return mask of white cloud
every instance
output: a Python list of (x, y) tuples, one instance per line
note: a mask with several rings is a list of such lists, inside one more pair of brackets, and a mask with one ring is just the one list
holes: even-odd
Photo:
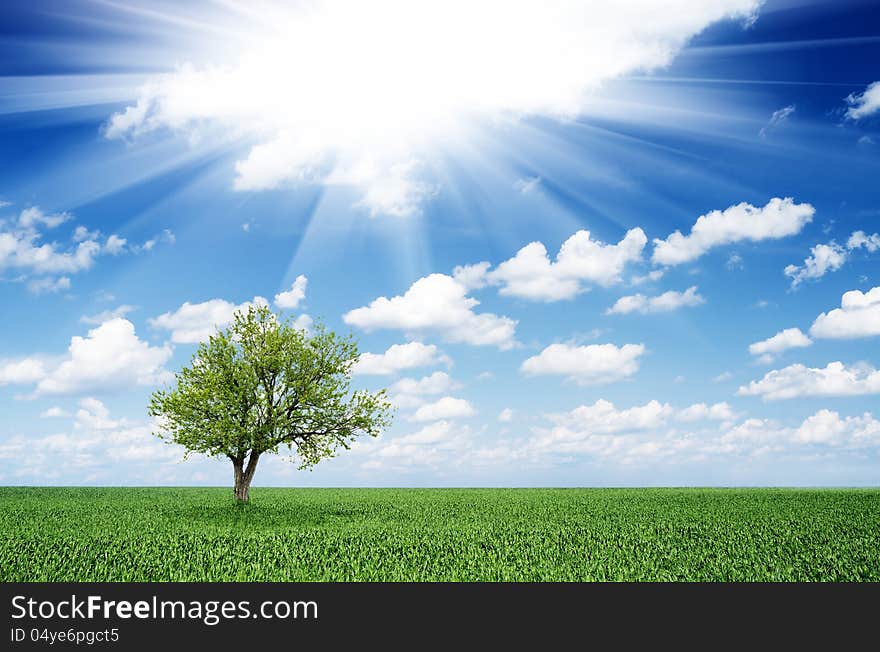
[(487, 273), (490, 267), (490, 263), (486, 262), (475, 263), (477, 264), (456, 266), (453, 271), (453, 278), (465, 287), (469, 289), (479, 289), (484, 287), (488, 284)]
[(583, 454), (600, 458), (612, 458), (624, 463), (670, 458), (680, 461), (679, 456), (697, 453), (697, 449), (706, 446), (704, 442), (688, 433), (680, 433), (670, 424), (678, 422), (719, 421), (727, 422), (734, 417), (729, 405), (722, 403), (712, 405), (696, 404), (684, 409), (677, 409), (668, 404), (654, 400), (642, 405), (619, 410), (612, 402), (600, 399), (592, 405), (584, 405), (564, 414), (548, 415), (554, 426), (534, 428), (534, 435), (524, 447), (537, 455), (561, 455)]
[(509, 408), (502, 409), (497, 418), (499, 422), (504, 423), (509, 423), (513, 420), (514, 414), (514, 410)]
[(591, 385), (611, 383), (633, 376), (639, 370), (639, 358), (646, 351), (643, 344), (626, 344), (620, 347), (613, 344), (598, 344), (583, 346), (575, 346), (567, 344), (552, 344), (535, 356), (529, 358), (522, 363), (521, 371), (528, 375), (563, 375), (583, 385)]
[(584, 432), (607, 434), (639, 430), (647, 430), (659, 428), (674, 420), (685, 422), (708, 421), (729, 421), (735, 416), (730, 406), (726, 403), (718, 403), (711, 405), (700, 403), (681, 409), (677, 409), (667, 403), (652, 400), (645, 404), (624, 409), (619, 409), (610, 401), (599, 399), (592, 405), (583, 405), (561, 415), (550, 415), (551, 420), (558, 425), (568, 429)]
[(880, 393), (880, 372), (867, 364), (847, 366), (843, 362), (835, 361), (822, 368), (810, 368), (800, 364), (791, 365), (782, 369), (770, 371), (761, 379), (740, 387), (737, 394), (743, 396), (760, 396), (765, 400), (778, 400), (807, 397), (828, 396), (850, 396)]
[(25, 358), (18, 360), (14, 360), (0, 361), (0, 386), (8, 384), (24, 384), (36, 382), (45, 376), (46, 370), (44, 361), (34, 358)]
[(111, 419), (109, 409), (99, 400), (92, 397), (85, 397), (78, 402), (80, 406), (75, 415), (75, 421), (74, 428), (85, 428), (91, 430), (108, 430), (116, 428), (125, 423), (125, 420), (115, 420)]
[(658, 428), (674, 415), (675, 411), (670, 405), (653, 400), (643, 405), (619, 410), (609, 401), (600, 398), (592, 405), (582, 405), (564, 414), (551, 416), (551, 420), (559, 426), (571, 432), (610, 433)]
[(89, 240), (97, 240), (100, 236), (100, 231), (98, 230), (91, 231), (85, 226), (80, 225), (75, 228), (72, 238), (74, 242), (81, 242)]
[(390, 468), (404, 472), (426, 467), (433, 468), (449, 468), (451, 461), (461, 465), (463, 461), (473, 461), (475, 457), (475, 449), (469, 426), (444, 419), (427, 424), (415, 432), (405, 435), (363, 442), (354, 449), (355, 454), (366, 455), (368, 459), (361, 467), (372, 471)]
[(675, 418), (680, 421), (686, 422), (703, 421), (707, 420), (730, 421), (736, 417), (730, 405), (724, 401), (710, 405), (703, 403), (694, 404), (677, 412)]
[(64, 290), (70, 289), (71, 285), (70, 279), (65, 276), (55, 278), (50, 277), (35, 279), (28, 281), (27, 286), (28, 290), (33, 294), (54, 293)]
[(60, 418), (69, 417), (70, 413), (58, 406), (52, 406), (44, 411), (40, 414), (40, 418)]
[(44, 214), (37, 206), (22, 210), (15, 225), (0, 224), (0, 262), (0, 270), (7, 268), (38, 274), (70, 274), (89, 269), (93, 264), (96, 257), (101, 251), (101, 245), (94, 239), (80, 241), (68, 251), (59, 250), (57, 243), (43, 243), (40, 227), (51, 229), (69, 220), (71, 215), (64, 213), (53, 215)]
[(419, 407), (410, 419), (418, 422), (469, 417), (475, 415), (476, 411), (468, 401), (464, 399), (449, 396), (445, 396), (432, 403), (428, 403)]
[(633, 285), (640, 285), (649, 282), (655, 282), (660, 280), (665, 274), (665, 269), (654, 269), (644, 275), (638, 275), (631, 278), (630, 283)]
[(477, 313), (473, 310), (480, 302), (467, 295), (468, 288), (452, 277), (442, 274), (432, 274), (415, 282), (403, 295), (390, 298), (379, 297), (366, 306), (349, 311), (342, 317), (345, 323), (370, 331), (380, 329), (399, 329), (408, 333), (439, 332), (447, 341), (467, 343), (474, 345), (494, 345), (501, 349), (513, 348), (516, 320), (490, 313)]
[(788, 328), (777, 333), (771, 337), (764, 340), (752, 343), (748, 349), (750, 354), (754, 356), (760, 356), (761, 362), (768, 363), (773, 361), (777, 355), (791, 348), (800, 348), (810, 346), (812, 342), (809, 337), (797, 328)]
[(427, 345), (420, 342), (411, 342), (404, 344), (396, 344), (389, 347), (384, 353), (378, 354), (366, 352), (361, 354), (358, 361), (353, 370), (354, 375), (389, 375), (404, 370), (420, 367), (442, 364), (450, 365), (451, 361), (447, 356), (443, 355), (435, 345)]
[(863, 231), (859, 230), (852, 233), (847, 242), (847, 248), (851, 250), (859, 249), (863, 247), (869, 252), (873, 253), (880, 249), (880, 234), (876, 233), (867, 236)]
[(682, 417), (688, 410), (678, 411), (656, 401), (620, 411), (606, 401), (599, 401), (593, 406), (584, 406), (564, 415), (551, 416), (553, 427), (535, 427), (533, 436), (523, 445), (519, 457), (529, 459), (559, 455), (570, 461), (572, 455), (580, 455), (626, 465), (667, 463), (677, 465), (696, 462), (704, 465), (708, 459), (723, 460), (740, 456), (755, 457), (774, 453), (782, 456), (798, 455), (821, 448), (825, 450), (862, 450), (880, 446), (880, 422), (867, 413), (860, 416), (841, 418), (837, 412), (820, 410), (795, 427), (783, 427), (770, 420), (752, 418), (735, 425), (728, 422), (729, 409), (718, 409), (721, 428), (693, 432), (681, 431), (671, 426), (670, 421), (688, 421)]
[(805, 259), (802, 266), (788, 265), (784, 270), (784, 274), (792, 278), (792, 288), (797, 287), (803, 280), (820, 278), (829, 272), (837, 271), (848, 261), (851, 251), (864, 248), (870, 253), (877, 251), (880, 246), (880, 234), (867, 235), (862, 231), (856, 231), (851, 234), (844, 247), (833, 241), (826, 244), (820, 244), (811, 248), (811, 255)]
[(126, 250), (127, 240), (118, 236), (119, 235), (112, 234), (107, 239), (104, 246), (104, 251), (109, 254), (115, 256), (122, 254)]
[(725, 371), (712, 378), (713, 382), (718, 383), (722, 383), (727, 381), (733, 378), (733, 373), (729, 371)]
[(220, 299), (215, 299), (195, 304), (185, 302), (176, 311), (163, 313), (157, 317), (147, 320), (151, 327), (164, 330), (170, 331), (172, 342), (181, 344), (188, 343), (197, 343), (205, 341), (219, 329), (225, 328), (233, 321), (235, 312), (245, 310), (251, 306), (268, 305), (267, 299), (256, 295), (252, 301), (236, 305), (228, 301)]
[(122, 317), (137, 309), (133, 306), (123, 304), (111, 310), (102, 311), (93, 315), (85, 315), (80, 318), (80, 322), (88, 324), (99, 325), (107, 321)]
[(343, 184), (356, 188), (371, 213), (413, 214), (432, 193), (432, 184), (415, 171), (432, 153), (484, 122), (530, 116), (570, 117), (585, 113), (603, 82), (635, 71), (644, 72), (667, 66), (692, 37), (720, 19), (753, 19), (760, 0), (679, 0), (672, 2), (583, 3), (572, 0), (555, 3), (552, 12), (540, 1), (427, 2), (328, 0), (308, 4), (271, 3), (261, 6), (259, 23), (239, 13), (225, 29), (238, 36), (231, 41), (249, 44), (225, 59), (184, 65), (174, 72), (153, 76), (141, 87), (137, 101), (111, 117), (104, 131), (110, 138), (131, 138), (160, 129), (195, 134), (207, 131), (259, 142), (238, 162), (235, 187), (241, 190), (273, 188), (286, 183)]
[(451, 377), (445, 372), (438, 371), (420, 379), (404, 378), (391, 385), (389, 389), (391, 396), (390, 400), (400, 409), (416, 408), (426, 403), (424, 396), (444, 394), (459, 388), (459, 384), (453, 381)]
[(301, 314), (294, 319), (292, 323), (293, 327), (300, 330), (310, 331), (313, 321), (312, 317), (307, 314)]
[(840, 418), (839, 412), (823, 409), (806, 419), (794, 433), (792, 439), (797, 442), (807, 444), (819, 444), (840, 446), (845, 445), (857, 448), (880, 445), (880, 422), (872, 417), (870, 413), (866, 413), (860, 416)]
[(691, 286), (685, 292), (669, 291), (657, 296), (650, 297), (640, 294), (625, 296), (618, 299), (612, 307), (606, 310), (606, 314), (625, 314), (636, 312), (644, 314), (673, 311), (682, 307), (696, 306), (705, 303), (705, 299), (697, 293), (697, 286)]
[(32, 396), (82, 394), (87, 392), (110, 391), (137, 385), (151, 386), (170, 380), (173, 376), (163, 367), (173, 354), (170, 345), (154, 346), (137, 338), (133, 324), (125, 319), (118, 318), (104, 323), (88, 332), (86, 337), (72, 336), (67, 354), (61, 361), (52, 364), (37, 358), (29, 358), (0, 366), (0, 383), (37, 384)]
[(843, 339), (875, 336), (880, 335), (880, 285), (864, 293), (858, 290), (854, 290), (844, 293), (841, 300), (841, 307), (819, 315), (814, 322), (809, 332), (813, 337), (822, 338)]
[(307, 277), (303, 275), (298, 275), (294, 281), (290, 289), (279, 293), (275, 295), (274, 300), (275, 305), (279, 308), (286, 309), (295, 309), (305, 297), (307, 284), (308, 282)]
[[(7, 468), (14, 467), (14, 471), (5, 477), (15, 478), (30, 477), (44, 483), (48, 480), (56, 482), (60, 479), (77, 484), (95, 477), (92, 473), (105, 473), (118, 470), (120, 463), (126, 463), (126, 471), (130, 474), (138, 467), (129, 465), (142, 465), (153, 473), (156, 469), (172, 465), (183, 457), (183, 449), (175, 445), (168, 446), (152, 434), (157, 429), (154, 422), (131, 422), (126, 419), (113, 419), (103, 403), (93, 398), (85, 398), (79, 402), (79, 408), (73, 418), (69, 431), (34, 437), (17, 436), (0, 441), (0, 458)], [(53, 407), (44, 414), (54, 417), (70, 417), (69, 413)], [(90, 475), (83, 475), (86, 469)]]
[(25, 209), (19, 214), (18, 223), (20, 227), (27, 228), (35, 228), (41, 225), (49, 229), (52, 229), (72, 219), (72, 215), (66, 212), (54, 214), (48, 214), (42, 211), (39, 207), (34, 206)]
[(794, 113), (796, 109), (795, 105), (791, 104), (773, 112), (769, 121), (760, 131), (760, 136), (763, 138), (771, 131), (783, 123)]
[(744, 202), (727, 208), (723, 211), (716, 210), (699, 217), (686, 236), (677, 230), (664, 240), (654, 239), (653, 263), (671, 266), (695, 260), (714, 247), (742, 241), (756, 241), (781, 238), (799, 233), (805, 225), (812, 220), (815, 210), (810, 204), (795, 204), (791, 198), (772, 198), (762, 209)]
[(785, 267), (784, 274), (792, 278), (792, 287), (796, 287), (806, 279), (813, 279), (822, 277), (828, 272), (837, 270), (847, 261), (847, 250), (833, 241), (827, 244), (820, 244), (811, 248), (811, 255), (804, 260), (803, 266), (789, 265)]
[(457, 388), (456, 384), (446, 372), (437, 371), (420, 379), (404, 378), (391, 385), (390, 392), (394, 394), (417, 395), (430, 395), (441, 394)]
[(860, 94), (853, 93), (846, 98), (849, 108), (847, 109), (846, 116), (851, 119), (856, 120), (870, 116), (880, 110), (880, 81), (875, 81), (867, 86), (866, 90)]
[(66, 290), (71, 287), (70, 275), (90, 269), (99, 255), (118, 255), (126, 251), (125, 240), (112, 234), (102, 246), (99, 242), (100, 231), (90, 231), (84, 226), (78, 225), (70, 235), (70, 241), (66, 246), (56, 241), (45, 241), (48, 232), (71, 220), (73, 215), (66, 213), (47, 214), (38, 207), (24, 208), (14, 220), (0, 220), (0, 272), (9, 269), (18, 271), (20, 275), (17, 280), (25, 281), (29, 291), (36, 294)]
[(494, 270), (486, 272), (486, 281), (501, 287), (498, 293), (502, 295), (549, 302), (572, 298), (585, 290), (583, 283), (593, 283), (606, 286), (622, 282), (621, 275), (626, 265), (639, 260), (647, 239), (641, 228), (635, 228), (628, 231), (622, 240), (616, 244), (606, 244), (591, 238), (590, 232), (585, 230), (578, 231), (563, 243), (554, 262), (550, 260), (545, 246), (539, 242), (533, 242), (520, 249), (514, 257), (501, 263)]
[(338, 168), (324, 180), (326, 184), (350, 185), (363, 188), (363, 198), (354, 206), (362, 206), (368, 209), (370, 216), (387, 215), (398, 217), (407, 217), (419, 214), (422, 204), (437, 193), (436, 186), (420, 179), (421, 164), (417, 159), (411, 158), (405, 161), (394, 162), (384, 166), (372, 164), (365, 168), (361, 166), (357, 171), (343, 171)]

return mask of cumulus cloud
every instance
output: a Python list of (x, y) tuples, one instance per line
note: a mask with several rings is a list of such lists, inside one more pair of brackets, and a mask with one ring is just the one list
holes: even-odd
[(497, 418), (499, 422), (504, 423), (510, 423), (513, 419), (514, 415), (514, 411), (510, 408), (503, 408), (499, 413)]
[(783, 352), (792, 348), (802, 348), (812, 345), (812, 340), (798, 328), (790, 328), (780, 331), (771, 337), (764, 340), (752, 343), (749, 347), (749, 353), (754, 356), (759, 356), (759, 360), (764, 363), (772, 362), (776, 356)]
[(773, 198), (763, 207), (759, 208), (744, 202), (730, 207), (722, 211), (716, 210), (699, 217), (687, 236), (676, 230), (664, 240), (654, 239), (653, 263), (671, 266), (693, 261), (715, 247), (743, 241), (757, 241), (782, 238), (799, 233), (805, 225), (811, 221), (815, 212), (814, 206), (806, 203), (797, 204), (790, 198)]
[[(35, 478), (44, 483), (48, 480), (57, 481), (61, 479), (78, 484), (83, 482), (84, 477), (95, 478), (97, 474), (118, 469), (120, 463), (125, 463), (128, 474), (136, 468), (149, 469), (147, 476), (154, 479), (157, 468), (168, 467), (183, 457), (184, 450), (179, 446), (166, 444), (152, 434), (156, 430), (154, 422), (132, 422), (126, 419), (114, 419), (105, 405), (94, 397), (82, 399), (67, 431), (34, 437), (16, 436), (0, 441), (0, 457), (5, 468), (12, 469), (5, 478)], [(58, 408), (50, 408), (43, 415), (59, 418), (71, 418), (70, 414)]]
[(413, 395), (427, 395), (442, 394), (458, 387), (447, 372), (437, 371), (420, 379), (404, 378), (391, 385), (389, 389), (392, 394)]
[(711, 405), (701, 403), (678, 409), (667, 403), (652, 400), (643, 405), (623, 409), (619, 409), (610, 401), (599, 399), (592, 405), (583, 405), (561, 415), (550, 415), (551, 420), (558, 425), (571, 430), (603, 434), (655, 429), (665, 425), (674, 420), (689, 422), (710, 420), (727, 421), (734, 417), (732, 409), (727, 403), (718, 403)]
[(611, 458), (623, 463), (641, 462), (669, 458), (679, 461), (682, 456), (705, 454), (700, 448), (709, 449), (705, 442), (689, 433), (677, 431), (674, 422), (701, 422), (720, 421), (724, 425), (735, 416), (728, 404), (722, 402), (713, 405), (697, 404), (682, 409), (654, 400), (642, 405), (619, 409), (609, 401), (601, 399), (590, 405), (582, 405), (566, 413), (547, 415), (553, 426), (533, 428), (533, 434), (524, 447), (534, 455), (584, 455), (600, 458)]
[(448, 341), (466, 343), (474, 345), (491, 345), (503, 349), (511, 349), (515, 344), (515, 320), (490, 313), (478, 313), (473, 310), (480, 302), (468, 295), (468, 288), (453, 277), (442, 274), (432, 274), (417, 281), (402, 295), (389, 298), (379, 297), (366, 306), (352, 310), (343, 315), (344, 322), (369, 331), (381, 329), (399, 329), (409, 333), (437, 332)]
[(301, 314), (293, 320), (291, 325), (295, 328), (301, 330), (310, 331), (313, 321), (312, 317), (307, 314)]
[(514, 257), (498, 265), (494, 270), (486, 272), (485, 278), (488, 283), (501, 286), (498, 292), (502, 295), (549, 302), (572, 298), (585, 290), (584, 282), (607, 286), (621, 282), (621, 275), (626, 265), (639, 260), (647, 239), (641, 228), (633, 228), (616, 244), (608, 244), (592, 239), (590, 232), (585, 230), (578, 231), (562, 244), (555, 261), (551, 261), (545, 246), (539, 242), (533, 242), (520, 249)]
[(126, 239), (112, 233), (106, 240), (104, 246), (104, 251), (109, 254), (115, 256), (122, 254), (125, 250), (127, 243)]
[(390, 468), (405, 472), (426, 467), (433, 468), (449, 468), (451, 462), (460, 465), (475, 461), (479, 456), (479, 452), (475, 445), (470, 428), (465, 424), (447, 420), (440, 420), (429, 423), (418, 430), (404, 435), (368, 441), (357, 446), (354, 451), (368, 459), (361, 465), (365, 470), (376, 471)]
[(49, 229), (53, 229), (66, 222), (72, 219), (72, 215), (67, 212), (63, 212), (52, 214), (47, 214), (43, 210), (36, 206), (32, 206), (21, 211), (18, 217), (18, 225), (23, 228), (36, 228), (41, 225)]
[(122, 318), (115, 318), (89, 331), (86, 337), (78, 336), (72, 337), (67, 353), (60, 361), (49, 361), (37, 358), (28, 358), (0, 366), (0, 383), (36, 384), (33, 396), (82, 394), (87, 392), (112, 391), (133, 386), (151, 386), (171, 380), (172, 376), (164, 367), (173, 353), (170, 345), (152, 346), (138, 338), (132, 323)]
[(476, 264), (456, 266), (453, 271), (453, 278), (460, 284), (469, 289), (479, 289), (484, 287), (488, 284), (487, 273), (491, 266), (489, 262), (481, 262)]
[(125, 240), (112, 234), (103, 245), (99, 241), (99, 231), (90, 231), (81, 225), (76, 227), (69, 237), (70, 242), (66, 246), (56, 241), (47, 241), (47, 233), (74, 219), (70, 212), (47, 213), (34, 205), (21, 211), (16, 218), (0, 221), (0, 272), (9, 269), (19, 272), (22, 280), (26, 280), (28, 290), (35, 294), (57, 292), (71, 288), (70, 275), (91, 269), (99, 255), (119, 255), (125, 251)]
[(378, 354), (366, 352), (361, 354), (357, 363), (352, 370), (355, 375), (389, 375), (404, 370), (420, 367), (442, 364), (448, 365), (452, 363), (448, 356), (443, 355), (435, 345), (427, 345), (420, 342), (411, 342), (404, 344), (396, 344), (389, 347), (384, 353)]
[(204, 342), (219, 329), (226, 328), (233, 320), (236, 312), (246, 310), (251, 306), (267, 306), (268, 302), (264, 297), (256, 296), (251, 302), (247, 302), (237, 305), (222, 299), (214, 299), (200, 303), (193, 304), (186, 302), (173, 312), (167, 312), (148, 320), (151, 327), (170, 332), (172, 342), (182, 344)]
[(305, 297), (307, 284), (308, 282), (307, 277), (303, 275), (299, 275), (294, 281), (290, 289), (279, 293), (275, 295), (274, 300), (275, 305), (279, 308), (286, 309), (295, 309)]
[(847, 248), (853, 250), (863, 248), (872, 253), (880, 249), (880, 234), (876, 233), (870, 235), (864, 234), (866, 233), (860, 230), (852, 233), (846, 244)]
[(842, 267), (848, 260), (852, 251), (864, 248), (869, 253), (875, 252), (880, 246), (880, 234), (867, 235), (862, 231), (852, 232), (844, 247), (833, 241), (812, 247), (810, 256), (806, 258), (801, 266), (791, 264), (785, 267), (784, 274), (792, 279), (792, 288), (797, 287), (803, 280), (822, 278), (826, 273), (836, 271)]
[(0, 361), (0, 386), (10, 384), (24, 384), (37, 382), (46, 375), (46, 366), (44, 361), (36, 358), (23, 358), (25, 359)]
[(791, 264), (785, 267), (784, 274), (792, 279), (792, 287), (796, 287), (806, 279), (820, 278), (830, 271), (836, 271), (846, 262), (847, 256), (846, 249), (834, 242), (826, 244), (820, 244), (811, 248), (811, 255), (804, 260), (803, 267)]
[(810, 456), (860, 455), (880, 447), (880, 422), (869, 413), (848, 417), (827, 409), (819, 410), (796, 425), (785, 426), (771, 419), (751, 418), (740, 421), (726, 403), (707, 404), (701, 403), (680, 409), (657, 401), (620, 409), (610, 401), (598, 400), (592, 405), (584, 405), (565, 413), (545, 415), (549, 424), (534, 426), (528, 436), (487, 443), (474, 437), (466, 425), (449, 420), (434, 421), (415, 433), (365, 442), (354, 451), (368, 458), (361, 468), (372, 470), (393, 468), (406, 471), (425, 467), (449, 469), (450, 465), (483, 468), (488, 465), (514, 465), (518, 469), (525, 467), (548, 468), (558, 461), (569, 463), (580, 460), (620, 465), (664, 465), (675, 467), (691, 464), (705, 465), (709, 461), (726, 464), (774, 455), (777, 460), (791, 462)]
[(470, 417), (476, 414), (476, 411), (470, 403), (464, 399), (448, 396), (444, 396), (436, 401), (420, 406), (416, 411), (411, 418), (412, 421), (421, 422)]
[(626, 314), (634, 312), (645, 314), (673, 311), (682, 307), (696, 306), (705, 303), (705, 299), (697, 293), (697, 286), (692, 286), (683, 292), (673, 291), (668, 291), (657, 296), (650, 297), (640, 294), (625, 296), (618, 299), (612, 307), (606, 310), (606, 314)]
[(626, 344), (620, 347), (613, 344), (598, 344), (583, 346), (576, 346), (568, 344), (552, 344), (536, 355), (525, 360), (521, 366), (521, 371), (527, 375), (562, 375), (583, 385), (595, 385), (615, 382), (631, 377), (638, 371), (640, 358), (645, 352), (644, 344)]
[(880, 111), (880, 81), (875, 81), (867, 86), (867, 88), (861, 93), (853, 93), (846, 98), (846, 101), (849, 106), (846, 113), (847, 117), (854, 120), (862, 119)]
[(707, 420), (730, 421), (736, 417), (732, 408), (727, 402), (721, 402), (709, 405), (705, 403), (697, 403), (680, 410), (676, 413), (675, 418), (680, 421), (686, 422), (703, 421)]
[[(528, 116), (572, 117), (584, 113), (602, 82), (636, 71), (648, 71), (667, 66), (692, 37), (715, 22), (727, 19), (752, 20), (760, 0), (678, 0), (667, 2), (585, 3), (572, 0), (555, 4), (552, 12), (539, 0), (511, 3), (496, 0), (474, 3), (376, 1), (368, 5), (350, 0), (326, 0), (305, 5), (272, 2), (260, 8), (261, 23), (250, 23), (238, 12), (232, 31), (247, 30), (241, 40), (250, 44), (231, 60), (187, 63), (174, 72), (152, 76), (142, 87), (135, 102), (109, 118), (105, 131), (106, 137), (132, 139), (159, 129), (195, 134), (209, 130), (259, 142), (237, 163), (234, 185), (238, 190), (261, 190), (291, 183), (338, 184), (355, 188), (369, 211), (411, 216), (433, 192), (433, 184), (417, 171), (435, 148), (483, 121)], [(487, 34), (491, 34), (492, 48), (486, 48)]]
[(68, 250), (60, 250), (55, 242), (42, 243), (43, 233), (40, 229), (52, 229), (72, 218), (68, 213), (54, 214), (46, 214), (36, 206), (21, 211), (15, 223), (0, 223), (0, 269), (17, 269), (38, 274), (70, 274), (89, 269), (93, 264), (96, 257), (101, 251), (101, 245), (94, 239), (80, 241)]
[(846, 339), (875, 336), (880, 335), (880, 287), (876, 287), (864, 293), (858, 290), (854, 290), (844, 293), (841, 300), (841, 307), (819, 315), (815, 320), (810, 330), (811, 336), (819, 338)]
[(826, 409), (822, 409), (809, 417), (795, 430), (791, 437), (795, 442), (807, 444), (820, 444), (836, 446), (846, 445), (855, 448), (880, 445), (880, 422), (867, 412), (862, 415), (842, 418), (838, 412)]
[(831, 396), (850, 396), (880, 393), (880, 372), (867, 364), (859, 364), (848, 366), (836, 360), (823, 368), (810, 368), (800, 364), (791, 365), (782, 369), (770, 371), (761, 379), (739, 387), (737, 394), (743, 396), (760, 396), (765, 400), (777, 400), (808, 397)]
[(583, 406), (563, 415), (550, 415), (552, 427), (536, 427), (531, 438), (522, 446), (521, 459), (563, 456), (567, 459), (575, 455), (623, 464), (640, 464), (704, 462), (710, 458), (721, 460), (740, 456), (755, 457), (769, 454), (788, 455), (823, 449), (829, 451), (863, 450), (880, 446), (880, 422), (869, 413), (852, 417), (841, 417), (836, 411), (820, 410), (806, 419), (798, 427), (784, 427), (768, 419), (750, 418), (737, 424), (727, 421), (728, 409), (718, 409), (722, 422), (720, 428), (681, 432), (671, 421), (687, 421), (676, 416), (686, 413), (656, 401), (620, 411), (607, 401), (599, 401), (593, 406)]

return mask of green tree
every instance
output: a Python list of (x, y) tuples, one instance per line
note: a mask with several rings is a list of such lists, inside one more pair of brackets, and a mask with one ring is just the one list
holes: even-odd
[(300, 468), (308, 468), (346, 448), (360, 435), (375, 436), (391, 422), (391, 407), (384, 390), (373, 392), (351, 390), (351, 371), (359, 356), (357, 346), (351, 337), (340, 337), (319, 325), (311, 333), (298, 329), (263, 305), (238, 312), (231, 325), (200, 344), (190, 363), (176, 374), (174, 387), (153, 393), (148, 411), (159, 420), (161, 431), (156, 436), (184, 447), (186, 451), (230, 459), (234, 469), (234, 499), (248, 502), (250, 485), (261, 455), (287, 450), (299, 461)]

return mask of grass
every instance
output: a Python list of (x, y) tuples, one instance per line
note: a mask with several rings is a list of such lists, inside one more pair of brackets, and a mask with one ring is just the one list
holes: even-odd
[(250, 505), (233, 505), (229, 489), (199, 488), (0, 488), (0, 581), (486, 581), (880, 581), (880, 490), (692, 489), (252, 489)]

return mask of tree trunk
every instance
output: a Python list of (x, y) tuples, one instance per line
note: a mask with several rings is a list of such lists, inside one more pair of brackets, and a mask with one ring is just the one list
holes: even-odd
[(234, 497), (237, 502), (249, 502), (249, 488), (254, 475), (259, 457), (259, 453), (252, 452), (249, 457), (247, 466), (244, 465), (244, 460), (233, 460), (234, 470)]

